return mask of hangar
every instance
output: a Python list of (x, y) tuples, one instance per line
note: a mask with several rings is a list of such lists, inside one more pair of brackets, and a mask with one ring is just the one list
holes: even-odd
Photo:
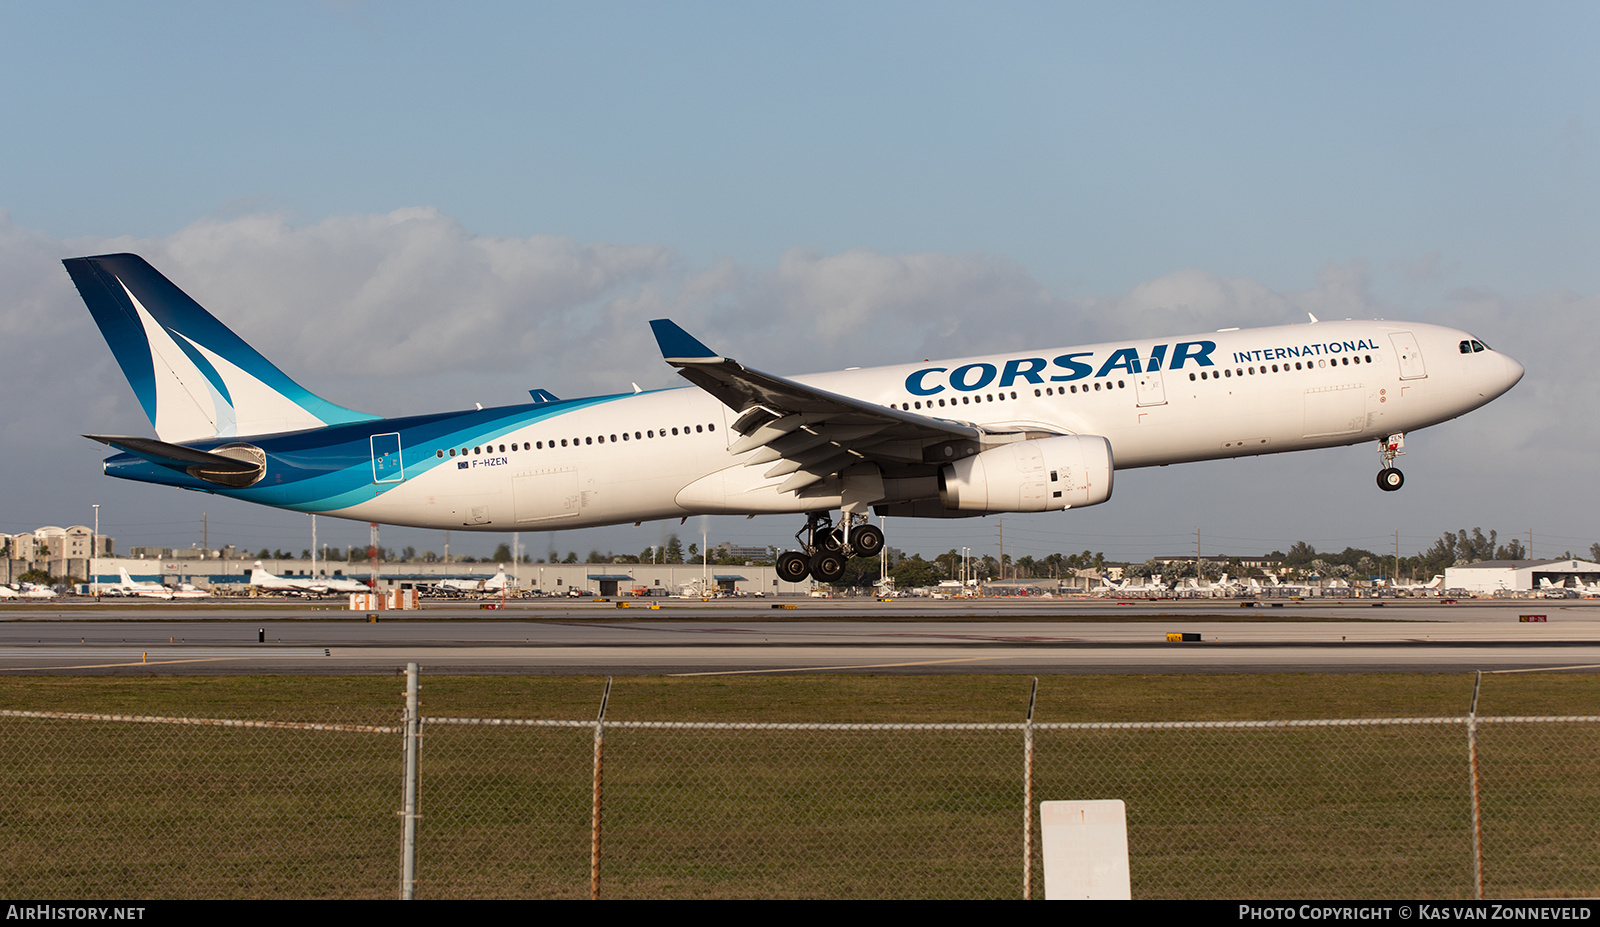
[(1475, 593), (1493, 593), (1501, 590), (1516, 591), (1535, 591), (1545, 587), (1542, 580), (1548, 580), (1550, 585), (1574, 588), (1573, 576), (1586, 587), (1600, 581), (1600, 563), (1571, 559), (1555, 560), (1492, 560), (1446, 568), (1444, 586), (1448, 589), (1462, 589)]

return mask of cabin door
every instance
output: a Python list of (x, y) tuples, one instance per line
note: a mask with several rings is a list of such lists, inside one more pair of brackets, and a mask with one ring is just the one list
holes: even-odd
[(1403, 380), (1423, 378), (1427, 376), (1424, 365), (1423, 358), (1414, 335), (1409, 332), (1393, 332), (1390, 337), (1396, 349), (1400, 373), (1399, 378)]
[(1161, 373), (1155, 369), (1134, 376), (1136, 386), (1137, 406), (1142, 407), (1164, 405), (1166, 401)]

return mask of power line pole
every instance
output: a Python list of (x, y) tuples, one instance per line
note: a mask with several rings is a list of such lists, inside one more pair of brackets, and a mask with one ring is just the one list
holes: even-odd
[(371, 577), (371, 585), (374, 593), (380, 592), (379, 585), (379, 524), (372, 521), (369, 525), (369, 546)]

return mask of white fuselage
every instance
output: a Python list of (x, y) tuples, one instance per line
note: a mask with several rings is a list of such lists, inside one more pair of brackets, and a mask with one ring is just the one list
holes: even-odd
[[(1473, 336), (1438, 326), (1373, 321), (1341, 321), (1039, 350), (808, 375), (792, 378), (809, 386), (926, 416), (975, 424), (989, 430), (1102, 436), (1108, 440), (1118, 469), (1346, 445), (1431, 426), (1477, 408), (1511, 388), (1524, 372), (1517, 362), (1479, 344), (1474, 352), (1461, 349)], [(619, 397), (578, 408), (468, 447), (409, 448), (444, 457), (446, 464), (374, 489), (374, 498), (330, 514), (395, 524), (488, 530), (552, 530), (702, 514), (795, 513), (840, 507), (840, 495), (777, 491), (783, 480), (729, 452), (736, 414), (704, 390), (692, 387)], [(908, 480), (886, 500), (927, 498), (927, 481)]]

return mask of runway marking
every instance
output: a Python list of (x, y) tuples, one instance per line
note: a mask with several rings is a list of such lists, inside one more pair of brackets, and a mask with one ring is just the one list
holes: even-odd
[(951, 659), (871, 664), (820, 666), (728, 671), (716, 671), (667, 674), (676, 677), (686, 677), (793, 672), (807, 672), (849, 669), (878, 668), (889, 668), (1000, 660), (1011, 658), (1007, 657), (988, 656), (988, 657), (955, 658)]
[(1600, 664), (1585, 664), (1581, 665), (1558, 666), (1516, 669), (1492, 670), (1488, 672), (1492, 674), (1503, 674), (1537, 672), (1546, 672), (1566, 670), (1583, 670), (1600, 668)]
[(97, 664), (70, 666), (60, 666), (0, 667), (0, 672), (13, 671), (65, 670), (100, 668), (112, 668), (132, 666), (148, 666), (210, 662), (217, 662), (246, 659), (241, 657), (216, 657), (179, 660), (162, 660), (158, 661)]

